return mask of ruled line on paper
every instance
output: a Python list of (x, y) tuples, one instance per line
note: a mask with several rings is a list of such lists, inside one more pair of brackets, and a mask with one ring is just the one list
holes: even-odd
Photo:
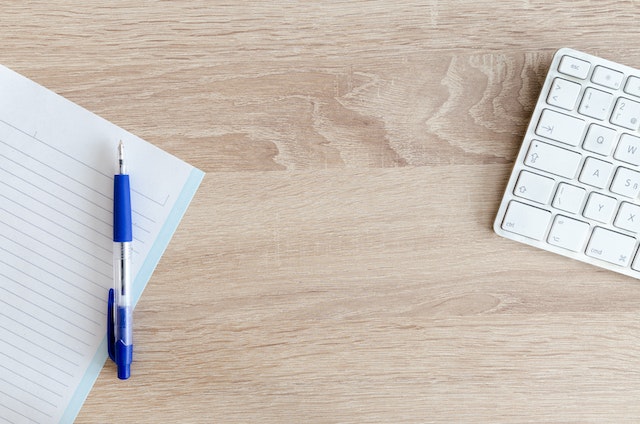
[[(44, 190), (40, 187), (32, 182), (20, 176), (15, 173), (8, 170), (1, 166), (0, 169), (12, 177), (20, 180), (26, 184), (36, 189), (40, 193), (53, 198), (57, 201), (64, 204), (89, 217), (108, 226), (112, 225), (112, 222), (92, 214), (85, 209), (59, 196), (55, 195), (50, 192)], [(26, 195), (26, 192), (22, 190), (19, 190), (21, 193)]]
[(17, 350), (21, 352), (27, 356), (45, 365), (50, 368), (54, 369), (70, 377), (73, 377), (73, 374), (51, 363), (46, 361), (39, 357), (34, 355), (28, 351), (17, 346), (5, 340), (0, 340), (0, 342), (12, 347), (12, 348)]
[(20, 309), (0, 298), (0, 303), (1, 303), (13, 309), (46, 326), (55, 331), (60, 333), (69, 338), (85, 346), (89, 346), (89, 343), (82, 339), (66, 332), (44, 320), (37, 317), (21, 309)]
[[(1, 377), (0, 380), (35, 399), (37, 399), (38, 403), (45, 403), (56, 408), (56, 404), (52, 403), (62, 397), (61, 393), (52, 390), (48, 387), (34, 380), (29, 378), (22, 374), (16, 372), (12, 369), (10, 369), (2, 365), (0, 367), (18, 377), (18, 380), (12, 378), (11, 382), (6, 379)], [(36, 385), (40, 390), (44, 389), (56, 398), (50, 400), (37, 395), (30, 390), (17, 384), (20, 380), (29, 383), (26, 385)]]
[(50, 381), (58, 384), (63, 387), (69, 387), (68, 385), (58, 379), (51, 376), (33, 367), (14, 357), (8, 356), (7, 354), (0, 350), (0, 355), (4, 356), (9, 360), (14, 362), (40, 375)]
[[(95, 333), (79, 325), (68, 319), (64, 318), (59, 315), (32, 301), (9, 290), (4, 287), (0, 287), (0, 290), (4, 291), (20, 299), (24, 302), (44, 312), (73, 327), (90, 335), (95, 336)], [(3, 274), (0, 274), (4, 277), (10, 280), (16, 282), (12, 279)]]
[[(70, 194), (79, 198), (83, 201), (93, 205), (109, 213), (111, 209), (91, 200), (85, 196), (83, 196), (63, 185), (59, 183), (50, 176), (41, 174), (26, 166), (23, 163), (10, 158), (4, 155), (0, 154), (0, 156), (22, 168), (29, 172), (34, 174)], [(100, 191), (90, 187), (76, 178), (71, 174), (63, 172), (58, 169), (54, 168), (32, 155), (27, 154), (17, 149), (5, 141), (0, 138), (0, 143), (8, 147), (30, 159), (35, 161), (51, 170), (52, 172), (61, 176), (82, 186), (103, 197), (108, 201), (112, 201), (112, 197)], [(133, 190), (139, 195), (153, 202), (162, 207), (166, 206), (167, 198), (162, 202), (153, 199), (143, 193)], [(156, 221), (154, 219), (134, 209), (132, 212), (155, 225)], [(85, 166), (95, 172), (95, 173), (104, 177), (105, 174), (81, 161), (77, 160), (77, 162)], [(40, 188), (23, 179), (16, 174), (4, 168), (0, 168), (4, 171), (20, 179), (35, 187)], [(85, 212), (85, 210), (70, 202), (67, 202), (58, 196), (54, 196), (59, 200), (64, 202), (77, 209)], [(111, 221), (103, 219), (94, 215), (90, 216), (111, 226)], [(149, 233), (150, 231), (137, 222), (138, 227)], [(39, 139), (35, 139), (41, 143), (48, 145)], [(114, 177), (109, 175), (109, 183)], [(0, 121), (6, 123), (5, 121)]]
[[(63, 394), (59, 392), (55, 391), (49, 386), (43, 384), (39, 382), (17, 373), (16, 371), (1, 364), (0, 365), (0, 369), (4, 369), (4, 370), (29, 383), (39, 387), (39, 388), (44, 390), (48, 392), (54, 396), (58, 398), (62, 398)], [(32, 395), (39, 398), (40, 397), (36, 396), (32, 392)]]
[[(75, 162), (103, 176), (108, 178), (112, 178), (112, 176), (99, 170), (98, 168), (92, 166), (73, 156), (49, 143), (48, 143), (37, 137), (24, 131), (24, 130), (0, 118), (0, 123), (3, 123), (8, 126), (46, 147)], [(88, 188), (95, 191), (92, 187), (85, 185)], [(100, 193), (99, 190), (95, 192)], [(80, 184), (84, 184), (80, 182)]]
[[(7, 380), (1, 377), (0, 376), (0, 381), (11, 386), (28, 395), (34, 398), (55, 408), (57, 406), (48, 400), (33, 393), (17, 385), (13, 382)], [(47, 388), (33, 381), (27, 380), (33, 384), (39, 385), (42, 388)], [(61, 396), (60, 394), (54, 393), (52, 392), (54, 395)]]
[[(86, 321), (90, 322), (97, 326), (102, 324), (70, 307), (48, 297), (25, 284), (0, 272), (0, 274), (21, 287), (46, 301), (53, 303), (59, 307), (78, 317), (82, 318)], [(32, 280), (37, 281), (40, 283), (41, 281), (19, 269), (5, 262), (0, 260), (0, 263), (4, 264), (22, 274)], [(64, 295), (64, 292), (57, 290), (59, 294)], [(83, 303), (79, 302), (81, 306), (87, 306)]]
[[(97, 260), (110, 267), (113, 266), (111, 262), (105, 259), (104, 255), (98, 256), (90, 251), (83, 249), (79, 247), (75, 244), (70, 242), (65, 238), (60, 237), (54, 234), (48, 230), (42, 227), (29, 222), (24, 218), (14, 213), (13, 213), (2, 207), (0, 207), (0, 211), (4, 211), (6, 213), (23, 222), (28, 226), (32, 227), (45, 234), (74, 249), (82, 251), (85, 254), (92, 257)], [(15, 227), (9, 226), (15, 229), (18, 231)], [(60, 250), (57, 251), (61, 252)]]
[[(18, 400), (22, 403), (28, 406), (33, 410), (42, 414), (52, 419), (52, 414), (43, 411), (39, 405), (40, 403), (45, 404), (47, 408), (52, 408), (55, 410), (56, 406), (55, 404), (20, 387), (0, 377), (0, 381), (16, 389), (22, 393), (38, 401), (38, 406), (36, 406), (32, 403), (28, 403)], [(16, 398), (8, 394), (3, 390), (2, 393), (14, 399)], [(24, 417), (29, 419), (29, 417)]]
[[(44, 268), (34, 263), (16, 255), (15, 253), (4, 248), (0, 245), (0, 250), (18, 259), (23, 261), (33, 267), (54, 277), (61, 282), (73, 287), (73, 289), (81, 291), (86, 294), (96, 299), (106, 303), (105, 299), (97, 295), (93, 292), (87, 290), (83, 287), (79, 285), (76, 285)], [(7, 238), (0, 234), (0, 236), (9, 241), (19, 246), (24, 247), (14, 241)], [(97, 286), (103, 288), (99, 283), (92, 282)], [(84, 277), (79, 276), (84, 280)]]
[[(0, 123), (3, 123), (9, 127), (38, 142), (50, 149), (53, 150), (79, 164), (107, 178), (111, 179), (112, 175), (105, 173), (85, 162), (61, 150), (39, 138), (34, 135), (28, 133), (6, 121), (0, 118)], [(154, 199), (142, 192), (131, 190), (134, 192), (161, 207), (165, 207), (170, 198), (169, 194), (161, 201)], [(93, 188), (79, 181), (75, 181), (91, 190), (95, 190)], [(98, 192), (99, 193), (104, 196), (104, 193)], [(70, 175), (69, 178), (74, 179)]]
[(24, 336), (4, 326), (0, 325), (0, 328), (7, 332), (31, 345), (41, 349), (51, 355), (52, 355), (69, 364), (76, 367), (80, 365), (79, 364), (64, 356), (35, 342), (35, 341)]
[[(51, 194), (32, 182), (3, 167), (0, 167), (1, 170), (33, 187), (43, 193), (56, 199), (56, 200), (66, 204), (98, 221), (110, 226), (112, 224), (111, 220), (105, 219), (90, 213), (84, 208), (79, 205), (66, 200), (62, 197)], [(63, 190), (85, 202), (89, 203), (102, 210), (110, 214), (111, 210), (71, 190), (67, 187), (42, 174), (36, 172), (28, 168), (21, 163), (14, 160), (0, 153), (1, 157), (32, 173)], [(131, 212), (139, 216), (155, 225), (155, 220), (135, 210)], [(146, 233), (151, 234), (150, 230), (143, 226), (139, 222), (135, 222), (135, 226)], [(35, 200), (35, 198), (23, 191), (19, 191), (24, 195)], [(78, 181), (63, 173), (59, 173), (77, 183)], [(95, 189), (94, 192), (102, 194), (108, 199), (112, 199)], [(0, 139), (0, 143), (7, 145), (7, 144)], [(41, 202), (49, 207), (48, 203)], [(16, 189), (12, 185), (8, 187)], [(51, 208), (58, 211), (60, 211), (56, 208)], [(105, 237), (110, 237), (106, 233)]]
[(30, 199), (46, 207), (52, 211), (67, 218), (72, 221), (94, 232), (99, 235), (103, 238), (107, 240), (111, 241), (111, 235), (99, 231), (94, 227), (87, 224), (51, 206), (44, 203), (35, 197), (23, 192), (8, 184), (1, 180), (0, 179), (0, 184), (10, 188), (17, 193), (21, 194)]
[(87, 269), (94, 272), (107, 278), (112, 278), (112, 274), (106, 273), (102, 271), (87, 265), (82, 261), (78, 259), (75, 255), (72, 255), (49, 244), (42, 241), (20, 229), (6, 223), (4, 223), (5, 226), (43, 246), (44, 246), (66, 257), (70, 260)]
[(144, 219), (148, 221), (152, 224), (156, 224), (158, 222), (154, 219), (144, 215), (138, 211), (133, 209), (132, 210), (132, 214), (137, 215)]
[[(0, 138), (0, 143), (12, 149), (16, 152), (40, 164), (53, 172), (63, 176), (101, 196), (105, 198), (106, 201), (111, 201), (111, 198), (100, 191), (92, 188), (68, 174), (62, 172), (41, 161), (33, 156), (25, 153), (17, 149), (5, 141)], [(36, 175), (56, 185), (74, 195), (77, 195), (77, 193), (66, 188), (58, 183), (50, 177), (37, 172), (30, 168), (25, 167), (22, 163), (2, 155), (4, 157), (8, 160), (22, 167)], [(100, 204), (85, 197), (82, 198), (84, 200), (109, 213), (110, 213), (110, 209)]]
[[(50, 224), (60, 228), (65, 231), (87, 242), (104, 251), (109, 254), (112, 253), (111, 244), (107, 247), (97, 243), (93, 240), (77, 232), (73, 229), (69, 227), (63, 225), (59, 222), (52, 219), (42, 214), (31, 209), (28, 209), (28, 212), (50, 223)], [(23, 205), (12, 199), (0, 193), (0, 197), (1, 197), (6, 201), (10, 202), (14, 204), (20, 208), (27, 210)]]
[(66, 349), (67, 351), (76, 355), (81, 358), (85, 356), (80, 352), (59, 341), (58, 339), (55, 339), (33, 328), (28, 326), (12, 317), (0, 312), (0, 316), (2, 316), (11, 321), (16, 325), (17, 325), (36, 334), (41, 337), (57, 345), (62, 348)]
[[(7, 406), (3, 404), (0, 404), (1, 407), (18, 415), (28, 420), (33, 423), (37, 423), (39, 422), (35, 420), (14, 409)], [(0, 416), (0, 418), (2, 418), (8, 423), (13, 424), (17, 424), (17, 422), (9, 419), (8, 417), (3, 415), (4, 416)]]

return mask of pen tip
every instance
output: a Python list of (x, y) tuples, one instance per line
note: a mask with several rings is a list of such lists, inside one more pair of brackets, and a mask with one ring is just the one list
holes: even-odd
[(125, 174), (126, 172), (125, 162), (124, 157), (124, 145), (122, 141), (123, 140), (120, 140), (118, 148), (118, 153), (119, 173), (121, 174)]

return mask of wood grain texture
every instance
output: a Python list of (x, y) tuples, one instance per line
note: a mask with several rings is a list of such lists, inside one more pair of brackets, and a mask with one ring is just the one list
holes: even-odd
[(48, 2), (4, 2), (0, 7), (0, 62), (206, 171), (207, 176), (135, 310), (136, 357), (130, 382), (117, 382), (112, 364), (105, 365), (76, 422), (305, 422), (320, 423), (636, 422), (640, 421), (639, 282), (500, 238), (490, 229), (510, 170), (554, 50), (566, 45), (640, 68), (640, 33), (634, 1), (407, 1), (252, 2), (59, 0)]

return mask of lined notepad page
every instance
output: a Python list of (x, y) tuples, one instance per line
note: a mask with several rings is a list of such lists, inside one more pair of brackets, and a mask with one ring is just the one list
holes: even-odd
[[(70, 422), (74, 419), (106, 359), (106, 310), (108, 289), (113, 286), (112, 198), (113, 192), (113, 175), (117, 169), (117, 145), (120, 139), (124, 142), (132, 190), (134, 303), (138, 299), (203, 177), (202, 172), (150, 144), (8, 69), (0, 67), (0, 422)], [(135, 379), (135, 361), (131, 375)]]

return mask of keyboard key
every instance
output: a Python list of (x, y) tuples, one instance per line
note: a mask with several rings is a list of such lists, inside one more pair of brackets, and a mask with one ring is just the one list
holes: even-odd
[(610, 176), (613, 170), (613, 164), (590, 157), (588, 157), (585, 161), (582, 171), (579, 178), (579, 181), (598, 188), (603, 188), (607, 185)]
[(590, 227), (588, 223), (570, 218), (558, 214), (555, 218), (548, 237), (548, 242), (553, 245), (558, 246), (573, 251), (577, 251), (581, 250), (587, 237)]
[(545, 109), (540, 118), (536, 130), (537, 135), (551, 139), (573, 146), (577, 146), (582, 139), (583, 132), (585, 125), (585, 121), (568, 115)]
[(632, 264), (631, 268), (637, 271), (640, 270), (640, 255), (636, 254), (636, 256)]
[(640, 233), (640, 206), (626, 202), (623, 202), (621, 205), (615, 220), (614, 225), (619, 228), (636, 233)]
[(594, 192), (592, 192), (587, 201), (583, 215), (584, 217), (604, 223), (609, 223), (613, 216), (617, 202), (615, 198), (607, 196)]
[(610, 263), (622, 266), (627, 266), (631, 261), (635, 245), (635, 238), (599, 227), (596, 227), (593, 232), (592, 236), (585, 252), (588, 256), (603, 260)]
[(531, 144), (527, 155), (525, 159), (525, 164), (534, 168), (544, 171), (567, 178), (573, 178), (576, 174), (582, 156), (578, 153), (546, 143), (534, 139)]
[(591, 80), (596, 84), (604, 86), (613, 89), (618, 89), (621, 85), (624, 78), (623, 73), (601, 66), (596, 66), (593, 73)]
[(581, 85), (561, 78), (556, 78), (552, 85), (547, 99), (547, 103), (564, 109), (571, 110), (574, 108), (581, 89)]
[(617, 100), (616, 105), (610, 119), (610, 123), (632, 130), (637, 130), (640, 124), (640, 103), (622, 97)]
[(635, 199), (640, 192), (640, 172), (634, 171), (623, 167), (619, 167), (614, 178), (610, 188), (611, 192)]
[(588, 130), (583, 144), (583, 148), (592, 152), (606, 156), (610, 155), (615, 138), (617, 133), (614, 129), (595, 124), (591, 124)]
[(624, 90), (627, 94), (633, 95), (637, 97), (640, 97), (640, 78), (634, 76), (630, 76), (628, 79), (626, 84)]
[(609, 93), (591, 88), (587, 88), (584, 93), (582, 101), (579, 108), (579, 113), (602, 121), (608, 117), (611, 104), (613, 99), (613, 95)]
[(549, 211), (514, 201), (510, 201), (501, 227), (506, 231), (512, 232), (530, 238), (537, 240), (543, 239), (550, 221), (551, 215)]
[(565, 183), (560, 183), (553, 202), (553, 207), (570, 213), (577, 214), (580, 210), (586, 193), (585, 189)]
[(548, 203), (556, 181), (550, 178), (526, 171), (522, 171), (519, 176), (518, 180), (514, 189), (514, 193), (516, 196), (531, 200), (538, 203), (544, 204)]
[(558, 69), (558, 71), (564, 74), (569, 75), (580, 79), (584, 79), (587, 77), (590, 67), (590, 63), (579, 59), (566, 55), (561, 59)]
[(633, 165), (640, 165), (640, 138), (626, 134), (622, 134), (619, 141), (618, 145), (614, 154), (614, 158), (624, 162), (629, 163)]

